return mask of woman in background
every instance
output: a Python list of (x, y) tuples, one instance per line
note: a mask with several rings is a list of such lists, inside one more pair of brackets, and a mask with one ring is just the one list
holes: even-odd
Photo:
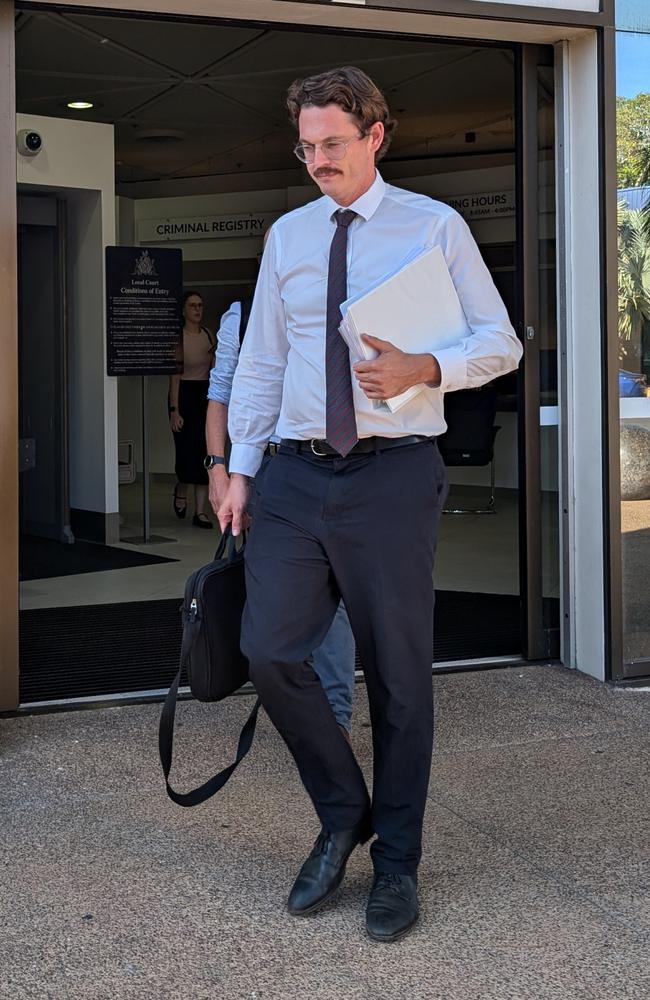
[(194, 526), (210, 530), (213, 526), (206, 512), (208, 497), (208, 476), (204, 466), (206, 452), (205, 429), (209, 375), (214, 363), (216, 340), (202, 323), (203, 301), (199, 293), (188, 291), (183, 295), (183, 372), (170, 376), (169, 397), (169, 419), (174, 438), (176, 454), (175, 468), (177, 479), (173, 500), (174, 513), (183, 520), (187, 513), (188, 487), (194, 485), (195, 510), (192, 522)]

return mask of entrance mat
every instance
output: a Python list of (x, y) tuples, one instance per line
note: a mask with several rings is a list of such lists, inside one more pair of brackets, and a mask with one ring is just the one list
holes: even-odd
[(151, 554), (82, 541), (66, 544), (50, 539), (21, 535), (19, 545), (20, 580), (25, 581), (134, 567), (159, 563), (173, 562), (178, 560)]
[(508, 595), (437, 590), (435, 600), (434, 629), (434, 662), (520, 654), (522, 649), (520, 599), (518, 595)]
[[(20, 696), (22, 704), (38, 701), (154, 690), (168, 687), (176, 673), (180, 648), (181, 622), (181, 597), (174, 599), (64, 608), (26, 610), (20, 613)], [(521, 651), (520, 630), (520, 602), (518, 596), (438, 591), (436, 597), (434, 659), (438, 661), (517, 654)]]

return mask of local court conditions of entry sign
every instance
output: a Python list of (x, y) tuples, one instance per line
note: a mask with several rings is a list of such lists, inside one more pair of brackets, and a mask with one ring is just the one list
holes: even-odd
[(106, 247), (107, 372), (109, 376), (132, 375), (167, 375), (182, 372), (182, 352), (181, 341), (182, 253), (179, 249), (135, 247)]

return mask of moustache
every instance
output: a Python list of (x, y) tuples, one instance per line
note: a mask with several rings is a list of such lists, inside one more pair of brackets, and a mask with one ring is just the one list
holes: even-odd
[(329, 168), (319, 168), (314, 174), (315, 178), (337, 175), (341, 174), (341, 171)]

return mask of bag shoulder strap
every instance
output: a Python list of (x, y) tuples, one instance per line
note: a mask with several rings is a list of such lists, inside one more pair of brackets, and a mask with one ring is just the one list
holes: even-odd
[[(174, 725), (179, 685), (183, 667), (189, 656), (200, 630), (197, 623), (194, 628), (190, 623), (186, 623), (183, 632), (179, 669), (166, 697), (161, 714), (159, 726), (159, 754), (169, 798), (180, 806), (193, 807), (206, 801), (219, 791), (227, 782), (249, 751), (253, 742), (258, 714), (261, 702), (257, 699), (240, 733), (236, 757), (234, 761), (200, 786), (186, 793), (177, 792), (170, 784), (169, 779), (172, 765)], [(215, 555), (215, 560), (224, 557), (230, 540), (232, 554), (234, 547), (230, 532), (226, 529)]]
[(252, 298), (241, 300), (240, 305), (241, 309), (239, 331), (239, 335), (240, 347), (243, 343), (252, 307)]
[(184, 807), (193, 807), (206, 801), (219, 791), (227, 782), (251, 748), (255, 731), (260, 702), (258, 697), (240, 733), (236, 757), (234, 761), (203, 784), (188, 792), (182, 794), (171, 787), (169, 780), (173, 755), (173, 737), (176, 706), (182, 666), (179, 670), (171, 686), (164, 703), (159, 724), (159, 753), (169, 798), (177, 804)]
[(216, 348), (217, 340), (216, 336), (205, 326), (201, 326), (201, 330), (207, 337), (210, 344), (212, 350)]

